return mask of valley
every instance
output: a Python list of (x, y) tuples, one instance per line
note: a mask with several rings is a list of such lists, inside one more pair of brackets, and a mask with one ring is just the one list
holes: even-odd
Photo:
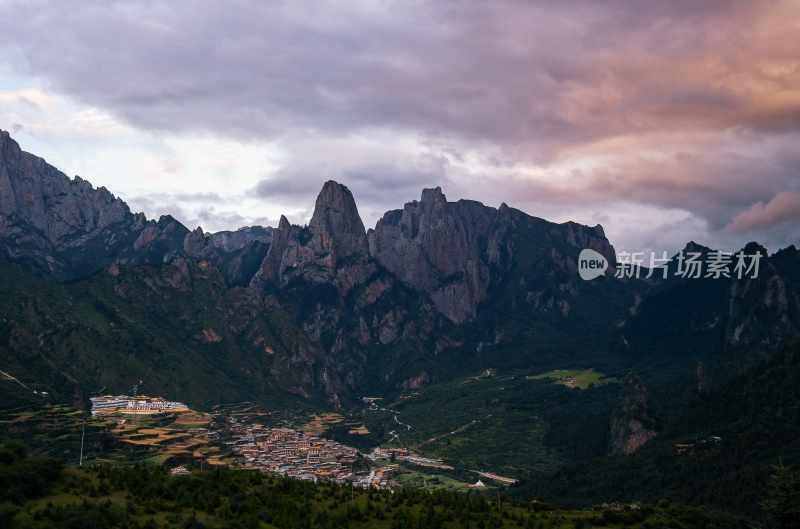
[[(459, 468), (494, 472), (518, 478), (550, 474), (565, 462), (601, 456), (607, 452), (609, 418), (620, 390), (619, 384), (591, 370), (575, 372), (590, 373), (589, 378), (606, 381), (581, 390), (574, 390), (545, 374), (532, 376), (527, 370), (492, 370), (400, 394), (396, 399), (375, 401), (352, 413), (353, 420), (363, 421), (371, 433), (354, 440), (361, 444), (370, 443), (411, 449), (435, 457), (440, 457)], [(351, 437), (344, 429), (333, 426), (332, 436), (344, 442)]]
[[(737, 527), (750, 517), (766, 521), (780, 488), (772, 480), (792, 480), (798, 465), (797, 344), (800, 334), (800, 251), (793, 245), (772, 253), (755, 242), (740, 250), (760, 262), (759, 276), (736, 277), (723, 267), (715, 277), (616, 276), (616, 252), (602, 226), (548, 221), (502, 203), (497, 208), (469, 199), (449, 201), (440, 187), (426, 188), (400, 208), (387, 211), (367, 230), (349, 187), (332, 180), (322, 183), (307, 224), (293, 224), (283, 215), (274, 227), (256, 226), (214, 233), (188, 228), (169, 214), (150, 220), (104, 188), (65, 175), (0, 131), (0, 436), (9, 472), (24, 471), (29, 459), (43, 480), (8, 509), (16, 519), (34, 524), (69, 514), (80, 497), (85, 511), (135, 524), (226, 527), (227, 520), (249, 518), (248, 527), (332, 526), (423, 527), (713, 527)], [(578, 275), (578, 255), (587, 248), (609, 263), (606, 272), (588, 281)], [(707, 256), (719, 253), (692, 241), (666, 263), (666, 271), (677, 269), (688, 255)], [(51, 474), (36, 461), (60, 461), (68, 467)], [(221, 483), (241, 492), (239, 513)], [(139, 498), (151, 512), (142, 513), (130, 498)], [(287, 492), (283, 500), (268, 496), (277, 489)], [(91, 404), (108, 405), (93, 415)]]
[[(254, 403), (240, 403), (204, 412), (190, 410), (147, 415), (103, 410), (102, 414), (89, 415), (72, 407), (50, 404), (2, 410), (0, 421), (3, 431), (0, 442), (23, 442), (33, 455), (61, 458), (74, 464), (87, 465), (146, 463), (169, 470), (190, 469), (201, 472), (221, 468), (250, 469), (301, 480), (328, 481), (369, 488), (396, 489), (422, 479), (432, 489), (440, 488), (469, 490), (470, 483), (455, 479), (455, 469), (440, 460), (427, 458), (406, 449), (391, 448), (362, 451), (316, 435), (326, 431), (310, 430), (309, 425), (321, 419), (315, 414), (309, 424), (305, 415), (288, 417), (283, 413), (274, 413)], [(321, 414), (330, 418), (335, 414)]]
[[(198, 468), (220, 466), (254, 468), (285, 475), (315, 479), (330, 475), (336, 481), (369, 483), (377, 470), (376, 486), (390, 488), (417, 481), (441, 480), (464, 490), (481, 478), (485, 487), (505, 487), (535, 475), (546, 476), (576, 457), (559, 439), (570, 439), (577, 447), (585, 437), (605, 438), (606, 422), (577, 436), (575, 425), (563, 424), (574, 419), (586, 428), (589, 417), (596, 417), (598, 399), (607, 398), (606, 406), (612, 406), (614, 393), (602, 385), (575, 391), (546, 376), (531, 376), (519, 371), (508, 372), (494, 370), (402, 394), (389, 402), (374, 397), (343, 414), (318, 409), (296, 414), (285, 408), (273, 410), (251, 403), (217, 406), (205, 413), (192, 410), (143, 416), (107, 408), (86, 420), (90, 430), (88, 446), (103, 446), (95, 441), (98, 437), (115, 440), (115, 448), (98, 452), (88, 448), (83, 459), (88, 463), (128, 459), (152, 462), (169, 468), (181, 465)], [(8, 424), (35, 436), (37, 432), (57, 431), (72, 443), (73, 454), (83, 415), (79, 410), (49, 406), (38, 410), (18, 410), (8, 415)], [(37, 440), (34, 436), (26, 441), (49, 455), (52, 445), (48, 436)], [(585, 410), (585, 417), (575, 413), (585, 402), (595, 402), (595, 407)], [(583, 457), (604, 455), (605, 447), (598, 445), (597, 452)], [(362, 470), (354, 473), (356, 461)]]

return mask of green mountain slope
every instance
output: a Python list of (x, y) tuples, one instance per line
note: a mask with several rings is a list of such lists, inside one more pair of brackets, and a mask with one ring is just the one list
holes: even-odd
[(794, 344), (763, 363), (746, 371), (711, 394), (696, 399), (683, 414), (668, 425), (662, 435), (634, 456), (600, 459), (562, 469), (544, 488), (548, 497), (572, 501), (577, 503), (615, 500), (621, 498), (651, 500), (667, 498), (677, 501), (709, 505), (733, 511), (759, 513), (769, 478), (776, 464), (800, 465), (800, 345)]
[(49, 392), (51, 400), (81, 403), (88, 393), (103, 391), (124, 391), (142, 381), (140, 390), (202, 405), (248, 399), (285, 398), (292, 393), (305, 393), (312, 383), (319, 352), (280, 310), (271, 309), (262, 295), (247, 289), (228, 289), (218, 272), (183, 260), (160, 267), (138, 267), (102, 274), (63, 285), (31, 274), (17, 266), (0, 263), (0, 350), (4, 370), (32, 388)]

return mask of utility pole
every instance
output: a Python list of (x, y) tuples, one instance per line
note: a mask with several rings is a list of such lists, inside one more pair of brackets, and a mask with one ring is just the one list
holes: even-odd
[(85, 424), (86, 420), (84, 417), (82, 424), (82, 428), (81, 441), (80, 451), (79, 466), (82, 466), (82, 463), (84, 451), (85, 427)]

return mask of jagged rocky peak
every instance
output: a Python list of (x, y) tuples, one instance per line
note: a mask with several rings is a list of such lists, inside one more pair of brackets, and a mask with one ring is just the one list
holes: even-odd
[(442, 188), (438, 186), (434, 188), (427, 188), (422, 190), (421, 199), (422, 204), (443, 204), (447, 202), (444, 194), (441, 189)]
[(331, 282), (344, 293), (369, 275), (374, 267), (370, 262), (367, 236), (352, 194), (347, 187), (334, 181), (328, 181), (323, 186), (317, 198), (312, 219), (306, 228), (291, 225), (285, 215), (281, 217), (278, 229), (274, 230), (272, 244), (252, 284), (257, 285), (270, 284), (280, 286), (287, 284), (292, 278), (299, 277), (311, 282)]
[(288, 219), (285, 215), (281, 215), (278, 226), (272, 233), (272, 238), (270, 246), (256, 273), (251, 281), (251, 286), (262, 288), (268, 285), (279, 286), (282, 281), (283, 272), (287, 267), (284, 260), (285, 256), (287, 262), (293, 260), (288, 254), (290, 244), (296, 244), (300, 228), (292, 226)]
[(187, 234), (184, 240), (184, 250), (188, 255), (195, 256), (202, 255), (206, 250), (209, 244), (209, 239), (208, 235), (204, 233), (203, 228), (199, 226)]
[(567, 242), (574, 247), (580, 249), (588, 248), (596, 251), (606, 257), (612, 270), (616, 265), (616, 251), (606, 237), (603, 227), (599, 224), (592, 227), (569, 221), (559, 225), (564, 230), (563, 233)]
[[(768, 250), (762, 245), (754, 241), (751, 241), (745, 245), (745, 246), (741, 251), (748, 255), (760, 254), (765, 257), (768, 256)], [(794, 250), (794, 246), (791, 246), (784, 249), (780, 250), (781, 252), (786, 250), (790, 251)]]
[(241, 250), (255, 242), (269, 245), (272, 240), (273, 231), (272, 227), (252, 226), (240, 228), (234, 231), (221, 231), (213, 233), (205, 233), (199, 225), (195, 230), (188, 234), (184, 242), (184, 249), (187, 254), (200, 256), (211, 253), (233, 253)]
[(10, 223), (25, 223), (37, 229), (49, 243), (57, 244), (88, 236), (113, 224), (131, 219), (131, 213), (127, 205), (104, 188), (95, 189), (90, 183), (77, 176), (71, 180), (64, 174), (48, 164), (43, 159), (21, 150), (17, 142), (5, 131), (0, 131), (0, 216), (14, 216), (14, 220), (8, 219), (4, 227), (11, 229)]
[(149, 221), (139, 233), (133, 245), (134, 255), (121, 254), (123, 262), (130, 262), (134, 264), (147, 263), (155, 264), (163, 261), (166, 256), (176, 254), (184, 250), (186, 238), (192, 233), (182, 224), (170, 215), (163, 215), (156, 221)]
[(421, 200), (407, 203), (403, 209), (386, 212), (369, 234), (370, 254), (386, 268), (415, 289), (428, 293), (437, 309), (453, 322), (460, 323), (475, 317), (480, 303), (487, 298), (490, 286), (506, 280), (508, 271), (515, 259), (524, 256), (525, 266), (538, 269), (538, 273), (561, 271), (570, 277), (576, 276), (576, 257), (582, 248), (591, 248), (603, 253), (613, 265), (615, 253), (600, 226), (590, 227), (572, 222), (556, 224), (532, 216), (503, 204), (497, 209), (472, 200), (447, 201), (440, 187), (423, 190)]
[(309, 229), (314, 236), (318, 245), (318, 250), (332, 253), (335, 259), (349, 257), (355, 255), (364, 256), (368, 255), (368, 247), (365, 229), (352, 194), (347, 187), (331, 180), (325, 183), (317, 198), (314, 213), (309, 224)]
[(202, 228), (198, 227), (191, 232), (187, 233), (183, 241), (183, 250), (186, 255), (212, 263), (222, 272), (228, 286), (248, 286), (258, 272), (272, 241), (274, 231), (271, 227), (251, 226), (232, 231), (224, 231), (213, 233), (204, 233)]
[(247, 228), (233, 232), (207, 235), (200, 229), (190, 232), (177, 220), (169, 215), (150, 221), (142, 214), (133, 214), (125, 202), (102, 187), (94, 188), (91, 183), (77, 175), (73, 180), (38, 157), (21, 150), (16, 142), (4, 130), (0, 135), (0, 256), (30, 265), (39, 271), (49, 273), (60, 279), (74, 279), (88, 276), (114, 263), (120, 265), (159, 264), (180, 254), (211, 259), (220, 266), (225, 265), (227, 275), (242, 283), (242, 277), (256, 268), (266, 250), (263, 245), (236, 262), (228, 263), (213, 257), (243, 249), (251, 240), (267, 240), (271, 234), (261, 227)]
[(144, 227), (139, 218), (133, 215), (126, 204), (104, 188), (95, 189), (90, 183), (78, 177), (72, 179), (40, 158), (22, 150), (6, 131), (0, 133), (0, 255), (12, 260), (26, 263), (38, 270), (64, 278), (73, 278), (92, 273), (108, 264), (123, 246), (130, 245), (137, 236), (131, 232)]
[(270, 243), (272, 239), (272, 227), (248, 226), (232, 231), (221, 231), (210, 234), (209, 239), (214, 247), (226, 252), (233, 252), (241, 249), (253, 242), (256, 241), (266, 244)]
[(692, 240), (685, 245), (683, 249), (684, 254), (693, 253), (699, 253), (704, 255), (708, 253), (714, 251), (710, 248), (696, 242)]

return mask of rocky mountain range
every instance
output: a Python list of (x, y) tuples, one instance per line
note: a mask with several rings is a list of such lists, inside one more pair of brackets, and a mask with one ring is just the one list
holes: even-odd
[[(228, 399), (289, 395), (341, 405), (364, 394), (414, 388), (472, 369), (501, 366), (610, 365), (625, 367), (666, 362), (675, 368), (688, 391), (726, 373), (717, 367), (746, 364), (748, 356), (770, 353), (787, 337), (800, 335), (800, 252), (792, 246), (765, 258), (759, 279), (615, 279), (616, 255), (601, 226), (549, 222), (502, 204), (498, 209), (470, 200), (448, 201), (440, 188), (422, 190), (421, 198), (384, 214), (375, 227), (366, 231), (351, 191), (335, 181), (324, 182), (308, 226), (293, 225), (284, 216), (277, 227), (249, 227), (231, 232), (205, 233), (201, 228), (191, 231), (169, 215), (154, 221), (131, 211), (122, 200), (80, 178), (71, 179), (36, 156), (23, 151), (8, 133), (0, 131), (0, 263), (5, 271), (0, 283), (6, 301), (0, 305), (0, 362), (17, 375), (62, 395), (83, 395), (102, 387), (122, 390), (143, 377), (158, 392), (206, 404)], [(579, 279), (576, 259), (583, 248), (595, 249), (611, 263), (607, 275), (591, 282)]]

